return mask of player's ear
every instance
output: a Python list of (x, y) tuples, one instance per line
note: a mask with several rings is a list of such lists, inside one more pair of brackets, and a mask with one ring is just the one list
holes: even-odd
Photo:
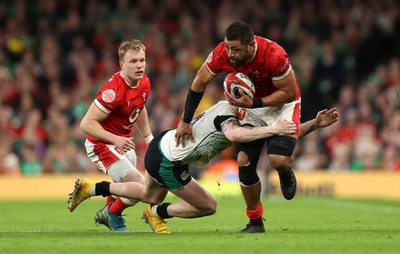
[(248, 45), (248, 50), (252, 52), (255, 50), (255, 40), (252, 40)]

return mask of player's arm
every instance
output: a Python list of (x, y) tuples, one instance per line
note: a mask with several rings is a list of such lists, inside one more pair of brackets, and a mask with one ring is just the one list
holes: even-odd
[(231, 118), (221, 123), (222, 130), (228, 139), (232, 142), (244, 143), (264, 138), (275, 135), (289, 135), (294, 133), (296, 129), (296, 125), (292, 122), (287, 121), (283, 120), (278, 121), (275, 125), (271, 126), (256, 127), (246, 126), (240, 126), (240, 124), (236, 118)]
[(80, 125), (80, 129), (87, 134), (95, 138), (106, 142), (113, 143), (118, 148), (124, 151), (127, 151), (131, 149), (135, 149), (135, 145), (131, 139), (119, 136), (112, 133), (106, 130), (101, 126), (100, 122), (101, 122), (108, 117), (108, 114), (99, 109), (93, 102), (84, 116), (81, 121)]
[(293, 70), (291, 70), (290, 74), (284, 78), (279, 80), (273, 80), (272, 82), (274, 85), (278, 90), (270, 95), (263, 98), (262, 99), (262, 106), (264, 107), (275, 106), (280, 106), (286, 103), (287, 103), (291, 102), (295, 100), (297, 95), (297, 90), (295, 74)]
[(141, 135), (144, 139), (147, 145), (148, 144), (149, 144), (153, 138), (152, 132), (149, 124), (148, 115), (146, 107), (144, 107), (142, 111), (140, 113), (135, 123), (136, 127)]
[(80, 125), (80, 129), (87, 134), (103, 141), (110, 142), (115, 138), (114, 134), (107, 131), (101, 126), (100, 122), (101, 122), (108, 117), (108, 114), (99, 109), (94, 103), (92, 103), (89, 108), (88, 110), (82, 119)]
[(304, 136), (319, 128), (322, 128), (327, 127), (331, 125), (336, 122), (337, 122), (339, 115), (336, 108), (329, 109), (331, 110), (325, 109), (318, 112), (316, 117), (315, 118), (304, 123), (301, 123), (300, 126), (299, 138)]
[(175, 136), (176, 140), (176, 146), (179, 146), (180, 142), (184, 148), (185, 145), (185, 139), (188, 135), (190, 139), (194, 143), (194, 138), (192, 134), (192, 130), (190, 124), (194, 114), (202, 98), (207, 86), (214, 78), (214, 77), (209, 71), (204, 62), (203, 64), (197, 72), (187, 95), (186, 102), (185, 101), (184, 111), (181, 120), (178, 125)]

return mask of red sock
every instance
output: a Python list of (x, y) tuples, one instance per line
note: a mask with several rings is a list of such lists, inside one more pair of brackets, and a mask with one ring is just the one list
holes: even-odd
[(123, 202), (121, 198), (118, 198), (110, 205), (109, 210), (112, 214), (121, 215), (123, 210), (129, 206)]
[(251, 220), (256, 220), (262, 217), (263, 213), (263, 207), (261, 202), (256, 209), (252, 210), (246, 209), (246, 213), (247, 215), (250, 219)]
[(105, 206), (104, 204), (104, 208), (108, 206), (109, 204), (115, 200), (115, 199), (112, 195), (108, 195), (110, 196), (107, 196)]

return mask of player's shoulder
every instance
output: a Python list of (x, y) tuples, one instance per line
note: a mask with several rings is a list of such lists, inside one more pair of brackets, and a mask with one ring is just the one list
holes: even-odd
[(225, 46), (224, 42), (221, 42), (214, 48), (213, 53), (215, 55), (221, 55), (225, 53), (226, 52), (225, 47)]
[[(98, 95), (101, 95), (102, 98), (106, 94), (110, 94), (114, 98), (112, 101), (116, 100), (115, 99), (120, 97), (120, 94), (124, 94), (124, 89), (123, 91), (124, 86), (124, 82), (125, 82), (123, 78), (120, 74), (120, 72), (116, 72), (118, 73), (114, 73), (112, 77), (106, 81), (98, 91)], [(107, 100), (110, 101), (112, 100)]]
[(269, 54), (273, 53), (278, 54), (286, 54), (286, 52), (284, 48), (276, 42), (267, 38), (266, 38), (259, 36), (255, 36), (255, 40), (257, 44), (258, 51), (266, 54), (268, 53)]
[(122, 76), (120, 71), (115, 73), (114, 73), (111, 78), (104, 83), (103, 87), (107, 87), (109, 88), (113, 87), (117, 87), (121, 84), (125, 82)]
[(206, 60), (206, 65), (208, 69), (212, 74), (212, 75), (216, 75), (222, 71), (227, 71), (225, 70), (233, 68), (231, 67), (230, 67), (227, 54), (225, 48), (224, 42), (220, 42), (213, 50), (208, 56)]
[(151, 86), (151, 82), (149, 77), (148, 77), (145, 73), (140, 81), (141, 84), (145, 84), (146, 85)]

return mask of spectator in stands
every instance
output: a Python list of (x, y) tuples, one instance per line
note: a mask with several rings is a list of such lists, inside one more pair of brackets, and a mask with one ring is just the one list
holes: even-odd
[[(275, 38), (288, 49), (303, 95), (302, 122), (314, 117), (309, 106), (315, 98), (327, 97), (345, 116), (348, 104), (359, 112), (359, 118), (365, 118), (366, 105), (369, 105), (377, 139), (382, 141), (377, 156), (381, 166), (395, 165), (399, 158), (399, 144), (394, 144), (393, 137), (398, 129), (392, 124), (392, 118), (399, 109), (400, 49), (400, 3), (396, 1), (377, 1), (373, 3), (353, 0), (337, 3), (333, 1), (318, 1), (264, 2), (249, 0), (237, 11), (233, 12), (239, 1), (196, 1), (195, 5), (190, 1), (138, 1), (134, 6), (128, 1), (82, 0), (72, 1), (0, 1), (0, 44), (0, 74), (6, 70), (9, 74), (8, 82), (0, 82), (0, 103), (11, 108), (10, 114), (15, 130), (25, 121), (24, 112), (19, 103), (22, 94), (31, 94), (32, 105), (43, 113), (43, 123), (48, 121), (47, 108), (57, 103), (57, 96), (43, 97), (43, 91), (54, 90), (70, 96), (60, 96), (64, 109), (60, 112), (69, 117), (65, 128), (73, 131), (79, 116), (75, 114), (81, 105), (70, 98), (81, 98), (79, 88), (74, 90), (82, 63), (75, 65), (68, 61), (68, 56), (75, 55), (76, 49), (85, 44), (85, 51), (91, 51), (84, 69), (90, 81), (84, 89), (89, 89), (93, 99), (95, 91), (117, 70), (115, 52), (121, 40), (134, 36), (141, 39), (148, 48), (148, 74), (154, 85), (154, 96), (148, 103), (149, 115), (153, 130), (160, 130), (177, 122), (179, 114), (174, 108), (182, 108), (182, 91), (186, 91), (193, 76), (227, 25), (233, 20), (243, 20), (252, 25), (255, 33)], [(337, 60), (342, 66), (339, 85), (323, 86), (329, 83), (321, 81), (331, 80), (332, 75), (322, 73)], [(319, 149), (330, 142), (329, 129), (316, 132)], [(310, 142), (305, 139), (299, 141), (299, 148), (295, 156), (304, 157), (310, 152), (304, 142)], [(335, 96), (347, 91), (350, 86), (353, 94), (345, 105)], [(25, 75), (31, 77), (35, 92), (20, 84)], [(304, 97), (316, 83), (320, 89), (309, 101)], [(327, 147), (328, 156), (325, 165), (338, 164)], [(18, 146), (18, 140), (10, 133), (12, 147)], [(350, 140), (349, 154), (354, 155), (354, 140)], [(342, 166), (346, 167), (354, 159), (350, 156)], [(331, 53), (322, 57), (322, 49)], [(315, 105), (317, 110), (324, 105)], [(164, 84), (168, 88), (162, 92)], [(169, 110), (163, 114), (164, 108)], [(337, 124), (339, 130), (343, 126)]]

